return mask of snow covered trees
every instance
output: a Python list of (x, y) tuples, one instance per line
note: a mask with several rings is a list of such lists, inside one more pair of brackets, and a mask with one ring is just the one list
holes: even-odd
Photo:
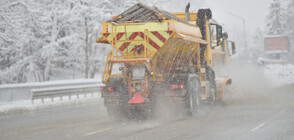
[(288, 16), (288, 33), (291, 47), (290, 50), (291, 55), (292, 59), (292, 63), (294, 63), (294, 47), (293, 49), (294, 45), (294, 0), (291, 0), (287, 8)]
[[(99, 24), (107, 14), (106, 8), (116, 8), (114, 7), (108, 7), (102, 4), (105, 1), (99, 1), (99, 2), (78, 0), (74, 1), (60, 0), (26, 0), (22, 1), (18, 0), (5, 0), (0, 2), (0, 54), (0, 84), (7, 83), (19, 83), (29, 81), (46, 81), (59, 72), (73, 73), (73, 78), (82, 73), (88, 74), (92, 66), (91, 77), (93, 77), (98, 68), (97, 63), (93, 63), (89, 62), (89, 59), (81, 59), (85, 56), (92, 56), (104, 54), (104, 52), (98, 53), (91, 50), (97, 50), (96, 44), (94, 45), (95, 40), (98, 36)], [(96, 12), (100, 9), (104, 9), (105, 11)]]
[[(95, 43), (99, 35), (101, 22), (111, 18), (111, 16), (116, 15), (140, 0), (126, 0), (122, 1), (112, 0), (35, 0), (1, 0), (0, 5), (0, 84), (11, 83), (20, 83), (30, 81), (46, 81), (54, 79), (89, 78), (94, 78), (95, 74), (104, 66), (105, 53), (106, 49), (103, 45)], [(152, 0), (144, 3), (146, 4), (157, 1)]]
[(254, 60), (257, 60), (257, 58), (263, 56), (264, 52), (264, 35), (265, 35), (263, 30), (262, 29), (258, 27), (255, 32), (253, 36), (252, 37), (252, 47), (248, 46), (250, 47), (249, 50), (249, 57)]
[(267, 17), (267, 21), (268, 35), (279, 35), (284, 33), (287, 27), (287, 16), (286, 11), (281, 5), (281, 4), (280, 0), (273, 0), (273, 1), (270, 6), (270, 12), (268, 16)]
[[(287, 1), (273, 0), (270, 6), (270, 12), (266, 19), (267, 19), (267, 35), (270, 36), (286, 36), (289, 38), (290, 46), (290, 53), (282, 54), (288, 59), (292, 54), (292, 62), (294, 59), (294, 51), (293, 47), (294, 41), (293, 43), (294, 35), (294, 0)], [(277, 54), (278, 56), (281, 54)]]
[(294, 0), (291, 0), (291, 1), (288, 6), (287, 8), (288, 14), (288, 23), (289, 27), (292, 31), (293, 33), (294, 27)]
[[(83, 58), (85, 58), (81, 61), (84, 63), (83, 72), (84, 70), (84, 78), (94, 78), (95, 71), (96, 73), (100, 64), (101, 66), (101, 58), (97, 57), (99, 55), (103, 55), (103, 51), (101, 51), (101, 48), (97, 47), (98, 45), (94, 41), (98, 38), (99, 30), (101, 24), (100, 23), (104, 20), (110, 19), (111, 15), (115, 14), (111, 10), (116, 8), (110, 2), (106, 1), (100, 3), (96, 1), (92, 0), (85, 1), (79, 0), (81, 1), (76, 1), (73, 5), (73, 9), (76, 19), (80, 26), (76, 26), (77, 32), (79, 33), (80, 47), (83, 53)], [(99, 52), (97, 51), (100, 50)]]
[(1, 64), (0, 69), (0, 83), (11, 83), (26, 82), (27, 78), (26, 73), (29, 71), (34, 59), (32, 54), (35, 52), (35, 48), (32, 46), (38, 46), (39, 41), (33, 41), (38, 38), (38, 34), (33, 31), (38, 30), (38, 22), (35, 20), (36, 16), (32, 10), (28, 6), (29, 3), (20, 2), (16, 1), (12, 1), (6, 0), (7, 1), (2, 1), (1, 5), (1, 9), (0, 16), (1, 17), (0, 24), (0, 31), (1, 29), (0, 38), (0, 56), (1, 54), (0, 61)]

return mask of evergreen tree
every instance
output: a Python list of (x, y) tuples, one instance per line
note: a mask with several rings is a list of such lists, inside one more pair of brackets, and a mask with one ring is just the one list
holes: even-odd
[(273, 0), (270, 7), (270, 12), (268, 16), (267, 17), (267, 26), (268, 30), (267, 34), (270, 35), (279, 35), (284, 33), (286, 29), (286, 23), (287, 17), (285, 9), (282, 6), (280, 0)]
[(264, 49), (264, 40), (263, 42), (264, 36), (264, 32), (258, 27), (255, 32), (253, 36), (253, 41), (254, 47), (258, 48), (259, 52), (259, 53), (263, 53), (262, 52)]
[(287, 10), (288, 16), (288, 28), (293, 35), (294, 33), (294, 0), (291, 0), (291, 1), (288, 6)]
[(292, 62), (294, 62), (294, 48), (293, 50), (294, 44), (294, 0), (290, 0), (292, 1), (290, 2), (287, 8), (288, 18), (288, 35), (291, 49), (290, 47), (290, 49), (291, 53), (290, 51)]

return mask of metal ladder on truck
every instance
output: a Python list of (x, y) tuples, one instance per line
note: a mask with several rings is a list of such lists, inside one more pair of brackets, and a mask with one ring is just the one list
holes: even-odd
[[(116, 25), (112, 25), (111, 34), (111, 36), (113, 39), (111, 43), (112, 45), (112, 51), (107, 53), (107, 56), (103, 74), (102, 77), (103, 84), (104, 83), (108, 83), (110, 78), (113, 77), (123, 77), (126, 75), (120, 74), (112, 74), (112, 72), (113, 64), (118, 63), (136, 63), (140, 62), (143, 63), (148, 61), (150, 57), (150, 51), (148, 41), (149, 41), (148, 30), (144, 30), (143, 35), (144, 33), (144, 38), (140, 40), (134, 40), (136, 39), (129, 40), (129, 38), (127, 38), (127, 33), (126, 29), (124, 32), (125, 36), (125, 39), (122, 39), (118, 40), (117, 35), (120, 32), (117, 32), (117, 27), (120, 26), (125, 26), (125, 27), (129, 24), (127, 23)], [(132, 42), (136, 42), (136, 44), (140, 44), (144, 45), (144, 48), (142, 52), (143, 55), (138, 56), (134, 55), (128, 55), (132, 52), (128, 52), (129, 43), (130, 45)], [(119, 48), (118, 44), (124, 44), (124, 43), (128, 44), (126, 47), (127, 51), (124, 55), (120, 53), (119, 52), (118, 48)]]

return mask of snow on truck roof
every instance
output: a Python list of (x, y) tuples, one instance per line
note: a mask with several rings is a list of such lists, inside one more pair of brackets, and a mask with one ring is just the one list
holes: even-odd
[(117, 17), (120, 17), (121, 15), (121, 18), (112, 19), (106, 22), (118, 22), (137, 21), (145, 22), (152, 21), (158, 21), (158, 19), (157, 14), (161, 14), (160, 13), (167, 19), (172, 19), (174, 20), (185, 24), (195, 26), (177, 17), (166, 11), (158, 9), (156, 6), (150, 7), (139, 2), (125, 11), (118, 15)]

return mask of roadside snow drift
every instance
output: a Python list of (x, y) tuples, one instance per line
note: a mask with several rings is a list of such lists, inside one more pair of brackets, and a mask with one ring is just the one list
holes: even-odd
[(294, 65), (288, 64), (283, 65), (279, 64), (273, 64), (265, 66), (263, 70), (264, 74), (267, 79), (267, 80), (271, 86), (276, 87), (280, 86), (289, 85), (293, 83), (294, 83)]

